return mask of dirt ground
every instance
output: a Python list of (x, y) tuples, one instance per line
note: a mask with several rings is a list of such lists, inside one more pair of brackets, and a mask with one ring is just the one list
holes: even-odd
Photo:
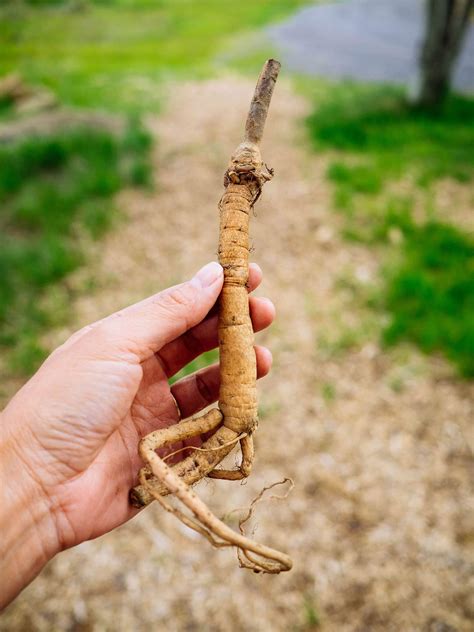
[[(252, 227), (255, 260), (264, 268), (265, 280), (259, 293), (272, 297), (277, 308), (277, 323), (259, 339), (274, 351), (274, 370), (260, 385), (262, 418), (258, 433), (256, 468), (246, 485), (224, 482), (202, 482), (198, 490), (219, 515), (246, 505), (264, 485), (291, 475), (296, 487), (287, 500), (259, 505), (254, 537), (290, 552), (294, 559), (294, 570), (280, 576), (258, 576), (238, 568), (234, 551), (213, 551), (208, 543), (153, 505), (119, 530), (59, 555), (7, 610), (0, 622), (1, 631), (100, 631), (159, 630), (228, 632), (309, 631), (466, 631), (474, 629), (474, 521), (472, 435), (474, 388), (456, 379), (451, 368), (441, 360), (425, 358), (407, 347), (385, 353), (373, 339), (350, 347), (336, 343), (346, 332), (363, 329), (367, 314), (359, 307), (354, 286), (375, 282), (380, 263), (374, 251), (340, 240), (337, 215), (330, 209), (330, 191), (324, 177), (326, 161), (306, 150), (302, 121), (308, 105), (283, 82), (277, 88), (262, 154), (277, 173), (258, 205)], [(125, 192), (118, 200), (126, 218), (92, 253), (97, 288), (76, 300), (73, 329), (192, 274), (201, 265), (216, 256), (217, 226), (216, 204), (221, 192), (222, 173), (230, 152), (240, 140), (243, 122), (253, 85), (245, 80), (228, 78), (172, 86), (162, 117), (148, 121), (156, 137), (156, 190), (151, 193)], [(49, 342), (58, 344), (70, 331), (52, 332)]]

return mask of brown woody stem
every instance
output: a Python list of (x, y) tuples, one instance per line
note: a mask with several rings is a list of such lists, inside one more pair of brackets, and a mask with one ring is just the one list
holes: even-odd
[(245, 140), (257, 144), (261, 142), (262, 137), (269, 107), (274, 88), (281, 66), (279, 62), (273, 59), (268, 59), (264, 65), (258, 80), (253, 98), (252, 99), (246, 123), (245, 132)]

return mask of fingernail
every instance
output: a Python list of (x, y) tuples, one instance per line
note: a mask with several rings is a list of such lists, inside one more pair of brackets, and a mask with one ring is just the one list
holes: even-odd
[(216, 262), (211, 262), (206, 265), (199, 270), (193, 279), (193, 281), (200, 285), (201, 288), (205, 288), (209, 287), (222, 277), (223, 270), (220, 264)]

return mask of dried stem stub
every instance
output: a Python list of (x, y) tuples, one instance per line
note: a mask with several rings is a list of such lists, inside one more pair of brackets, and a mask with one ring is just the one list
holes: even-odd
[(281, 66), (279, 62), (273, 59), (269, 59), (264, 65), (260, 74), (250, 106), (245, 129), (245, 140), (258, 145), (262, 140), (264, 128), (274, 88)]
[[(280, 64), (274, 60), (268, 60), (262, 69), (251, 103), (246, 123), (244, 141), (236, 148), (224, 177), (225, 191), (219, 203), (220, 217), (219, 260), (224, 270), (224, 284), (219, 300), (218, 326), (220, 358), (220, 386), (218, 407), (199, 417), (182, 421), (174, 426), (151, 433), (142, 439), (139, 445), (140, 454), (147, 465), (140, 472), (140, 484), (131, 491), (132, 504), (142, 507), (155, 499), (168, 511), (174, 514), (186, 525), (202, 534), (216, 547), (237, 546), (240, 565), (258, 572), (277, 573), (292, 568), (292, 561), (287, 555), (248, 538), (242, 531), (238, 533), (218, 519), (197, 496), (190, 486), (206, 476), (228, 480), (241, 480), (250, 474), (254, 457), (253, 435), (258, 425), (254, 339), (246, 287), (249, 273), (249, 224), (253, 206), (260, 195), (263, 185), (272, 178), (274, 172), (265, 166), (261, 158), (259, 146)], [(215, 430), (211, 438), (176, 465), (170, 467), (157, 454), (157, 449)], [(238, 442), (243, 456), (237, 470), (221, 470), (218, 465)], [(167, 494), (172, 494), (190, 511), (189, 516), (164, 499)]]

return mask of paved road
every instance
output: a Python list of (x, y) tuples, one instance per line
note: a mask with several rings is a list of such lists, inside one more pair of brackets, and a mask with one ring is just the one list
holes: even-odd
[[(416, 75), (417, 52), (423, 35), (424, 9), (422, 0), (346, 0), (348, 1), (305, 7), (283, 23), (270, 27), (267, 31), (272, 41), (280, 49), (282, 62), (290, 69), (306, 74), (338, 78), (350, 78), (368, 81), (380, 81), (407, 85)], [(454, 86), (461, 92), (474, 92), (474, 27), (471, 23), (454, 76)]]

